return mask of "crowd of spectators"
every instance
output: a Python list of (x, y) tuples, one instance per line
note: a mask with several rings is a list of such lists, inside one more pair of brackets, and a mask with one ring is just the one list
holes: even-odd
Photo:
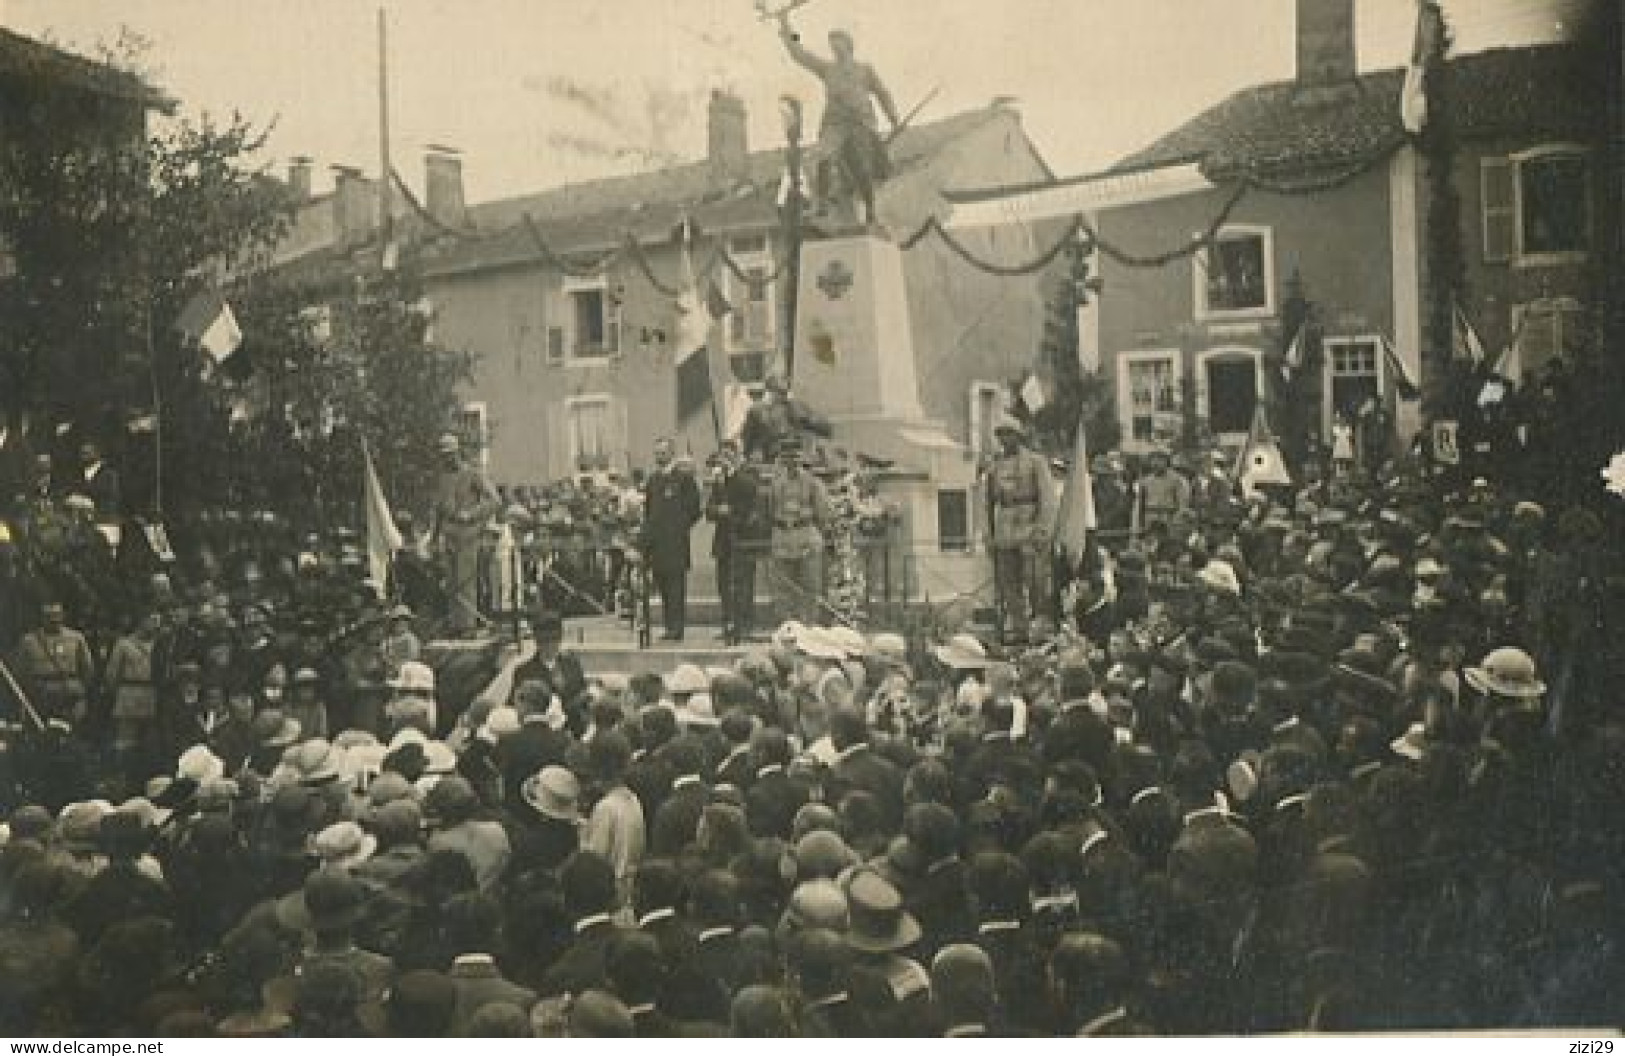
[(884, 1036), (1223, 1033), (1606, 1024), (1621, 1006), (1621, 863), (1625, 861), (1625, 730), (1608, 694), (1619, 668), (1616, 547), (1591, 511), (1548, 511), (1482, 480), (1447, 495), (1416, 474), (1334, 481), (1173, 517), (1095, 550), (1059, 627), (1010, 652), (962, 632), (931, 643), (892, 633), (788, 624), (727, 667), (620, 676), (580, 668), (556, 613), (533, 613), (534, 654), (483, 690), (452, 687), (456, 667), (425, 665), (410, 611), (382, 607), (353, 540), (304, 562), (156, 574), (126, 603), (127, 632), (99, 644), (75, 633), (71, 613), (47, 602), (10, 664), (44, 726), (12, 729), (5, 755), (6, 830), (0, 857), (0, 1030), (11, 1034), (289, 1036)]

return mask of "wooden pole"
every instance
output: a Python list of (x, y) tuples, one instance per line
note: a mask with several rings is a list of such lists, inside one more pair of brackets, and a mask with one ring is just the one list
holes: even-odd
[(387, 50), (387, 15), (381, 6), (377, 12), (380, 170), (379, 181), (380, 232), (382, 250), (387, 256), (393, 233), (392, 216), (392, 194), (393, 172), (390, 155)]

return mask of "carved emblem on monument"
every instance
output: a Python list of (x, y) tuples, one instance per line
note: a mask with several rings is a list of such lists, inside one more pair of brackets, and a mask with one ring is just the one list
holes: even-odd
[(854, 276), (852, 269), (839, 259), (831, 261), (817, 278), (817, 286), (830, 300), (838, 300), (848, 292), (853, 284)]

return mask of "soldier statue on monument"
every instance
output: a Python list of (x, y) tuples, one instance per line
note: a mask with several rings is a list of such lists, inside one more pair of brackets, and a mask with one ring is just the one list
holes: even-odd
[(833, 58), (820, 57), (807, 50), (790, 24), (788, 8), (777, 13), (780, 37), (792, 59), (824, 82), (825, 102), (814, 169), (813, 196), (816, 212), (828, 213), (837, 200), (832, 177), (837, 166), (844, 176), (847, 192), (863, 202), (864, 212), (859, 219), (867, 225), (875, 222), (875, 187), (891, 175), (891, 165), (870, 96), (879, 102), (895, 133), (903, 124), (889, 91), (871, 66), (856, 59), (854, 40), (849, 32), (837, 29), (828, 35)]

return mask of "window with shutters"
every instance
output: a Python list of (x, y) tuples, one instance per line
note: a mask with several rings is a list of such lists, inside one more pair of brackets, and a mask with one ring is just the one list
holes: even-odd
[(624, 424), (618, 412), (618, 400), (609, 394), (593, 394), (568, 398), (565, 402), (566, 442), (571, 472), (580, 473), (602, 473), (612, 468), (618, 452), (625, 449)]
[(621, 305), (618, 292), (610, 288), (606, 280), (601, 278), (567, 286), (569, 334), (567, 345), (570, 359), (577, 361), (601, 361), (619, 353)]
[(1550, 298), (1514, 307), (1512, 320), (1515, 339), (1506, 360), (1501, 366), (1501, 374), (1520, 385), (1526, 374), (1537, 374), (1553, 360), (1571, 355), (1582, 333), (1585, 312), (1579, 302), (1572, 298)]
[(1514, 165), (1507, 158), (1484, 158), (1480, 163), (1481, 222), (1483, 246), (1483, 259), (1488, 263), (1506, 262), (1512, 256), (1515, 244), (1517, 215), (1514, 191)]
[(762, 236), (732, 239), (729, 244), (729, 255), (738, 269), (738, 273), (724, 264), (721, 269), (726, 278), (723, 286), (729, 310), (725, 331), (729, 352), (768, 350), (774, 343), (775, 283), (770, 280), (774, 269), (767, 240)]

